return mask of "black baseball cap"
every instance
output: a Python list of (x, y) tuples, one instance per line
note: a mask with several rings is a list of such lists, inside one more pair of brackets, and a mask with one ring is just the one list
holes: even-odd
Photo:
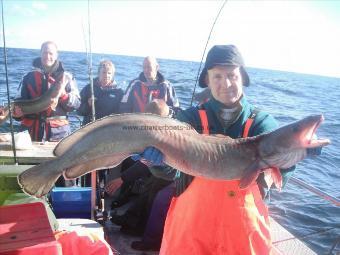
[(224, 66), (231, 65), (240, 67), (240, 72), (242, 76), (243, 86), (249, 86), (250, 82), (249, 77), (244, 67), (244, 62), (242, 56), (235, 45), (214, 45), (210, 50), (207, 55), (205, 65), (199, 77), (199, 86), (203, 88), (207, 87), (207, 84), (205, 82), (205, 78), (207, 74), (207, 71), (215, 66), (219, 65)]

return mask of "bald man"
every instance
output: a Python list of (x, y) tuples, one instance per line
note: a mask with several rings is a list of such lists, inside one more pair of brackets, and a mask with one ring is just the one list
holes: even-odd
[(30, 100), (41, 96), (51, 87), (61, 83), (59, 97), (52, 100), (49, 108), (41, 112), (37, 112), (33, 114), (17, 116), (19, 115), (14, 116), (21, 120), (21, 130), (28, 130), (33, 141), (58, 141), (71, 133), (70, 126), (67, 117), (67, 113), (72, 111), (80, 106), (80, 97), (76, 82), (72, 74), (64, 70), (62, 62), (58, 60), (58, 51), (56, 43), (52, 41), (45, 41), (41, 46), (40, 57), (33, 59), (33, 71), (28, 72), (23, 78), (20, 85), (20, 91), (17, 99), (26, 99)]
[(120, 108), (122, 113), (133, 112), (145, 112), (145, 106), (149, 103), (154, 99), (163, 99), (170, 108), (175, 107), (179, 107), (179, 102), (175, 92), (174, 88), (169, 81), (165, 79), (163, 75), (159, 71), (159, 65), (156, 58), (151, 56), (149, 56), (144, 59), (143, 64), (143, 72), (140, 73), (139, 77), (131, 81), (122, 99)]

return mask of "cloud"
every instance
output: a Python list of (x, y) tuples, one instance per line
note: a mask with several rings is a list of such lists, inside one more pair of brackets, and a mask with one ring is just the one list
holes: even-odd
[(14, 4), (12, 7), (11, 12), (12, 12), (18, 17), (33, 17), (35, 16), (35, 12), (29, 7), (25, 7), (20, 4)]
[(32, 8), (36, 10), (43, 11), (48, 9), (48, 7), (46, 3), (39, 1), (34, 1), (32, 4)]

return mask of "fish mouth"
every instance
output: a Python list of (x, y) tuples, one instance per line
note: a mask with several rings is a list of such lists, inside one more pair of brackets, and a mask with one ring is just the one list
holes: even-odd
[(314, 122), (314, 123), (307, 131), (305, 135), (305, 139), (306, 148), (313, 148), (325, 146), (331, 143), (329, 139), (321, 139), (317, 138), (316, 132), (319, 127), (324, 120), (324, 116), (323, 115), (319, 115), (318, 118), (318, 120)]

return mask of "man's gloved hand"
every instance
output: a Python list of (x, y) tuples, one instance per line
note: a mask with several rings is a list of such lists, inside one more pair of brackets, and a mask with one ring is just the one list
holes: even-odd
[(163, 153), (156, 148), (154, 147), (148, 147), (140, 154), (136, 154), (131, 157), (132, 159), (136, 161), (139, 160), (143, 163), (150, 167), (153, 166), (160, 166), (164, 165), (164, 157)]

